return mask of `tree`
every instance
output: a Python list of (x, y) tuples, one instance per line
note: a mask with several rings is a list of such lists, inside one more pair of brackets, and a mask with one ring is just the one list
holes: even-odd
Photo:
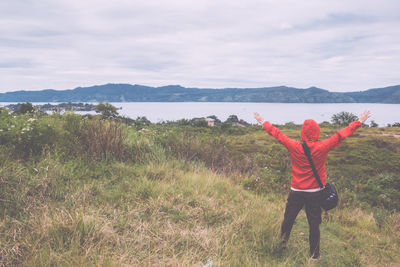
[(240, 118), (239, 123), (246, 126), (250, 125), (248, 122), (242, 119), (241, 120)]
[(230, 115), (225, 122), (226, 123), (235, 123), (239, 122), (239, 120), (237, 116), (235, 115)]
[(331, 117), (331, 120), (333, 124), (338, 124), (341, 126), (347, 125), (352, 122), (359, 119), (358, 118), (355, 114), (349, 112), (343, 111), (342, 112), (335, 114)]
[(105, 103), (99, 103), (95, 108), (96, 113), (101, 113), (101, 114), (105, 119), (110, 118), (114, 118), (118, 116), (117, 108), (109, 103), (107, 102)]
[(135, 126), (136, 127), (141, 129), (142, 128), (145, 126), (150, 125), (151, 123), (145, 116), (141, 117), (138, 116), (136, 119), (133, 123)]
[(212, 119), (213, 119), (215, 123), (221, 123), (221, 120), (218, 119), (217, 116), (213, 115), (209, 115), (211, 116), (207, 116), (207, 118)]
[(204, 118), (195, 118), (191, 120), (192, 125), (198, 127), (208, 127), (208, 123), (206, 119)]
[(373, 120), (371, 120), (370, 125), (370, 127), (378, 127), (378, 124)]
[(27, 102), (25, 103), (23, 103), (19, 104), (19, 106), (16, 112), (16, 113), (21, 114), (32, 113), (34, 112), (34, 108), (32, 104), (33, 103)]

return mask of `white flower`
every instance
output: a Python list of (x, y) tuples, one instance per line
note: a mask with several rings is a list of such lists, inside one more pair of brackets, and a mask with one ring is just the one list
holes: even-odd
[(37, 120), (33, 118), (31, 118), (27, 120), (29, 121), (27, 122), (31, 122)]

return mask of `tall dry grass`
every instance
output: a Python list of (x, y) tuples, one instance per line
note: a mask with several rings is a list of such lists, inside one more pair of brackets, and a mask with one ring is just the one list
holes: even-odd
[(213, 136), (209, 134), (204, 134), (188, 131), (176, 131), (172, 130), (163, 133), (155, 138), (155, 142), (163, 147), (166, 153), (171, 156), (188, 162), (191, 161), (199, 161), (204, 163), (208, 167), (214, 171), (226, 174), (252, 174), (257, 167), (252, 159), (252, 157), (241, 154), (233, 153), (228, 147), (228, 143), (224, 137)]
[(124, 133), (123, 125), (109, 120), (104, 121), (100, 120), (85, 120), (82, 126), (82, 131), (80, 136), (79, 134), (79, 139), (82, 150), (84, 151), (96, 159), (104, 159), (110, 157), (120, 160), (126, 158), (126, 148), (124, 144), (126, 136)]
[[(242, 188), (227, 177), (216, 174), (202, 165), (176, 160), (170, 160), (142, 165), (134, 165), (122, 162), (100, 162), (90, 166), (76, 162), (62, 163), (55, 158), (47, 158), (42, 161), (37, 172), (19, 163), (15, 167), (2, 170), (3, 186), (18, 169), (19, 177), (14, 181), (22, 181), (16, 187), (14, 193), (4, 196), (9, 200), (19, 204), (23, 208), (17, 213), (3, 213), (0, 222), (0, 265), (10, 266), (193, 266), (198, 263), (212, 261), (215, 266), (292, 266), (297, 265), (314, 266), (308, 257), (308, 227), (304, 212), (300, 214), (295, 224), (287, 251), (280, 250), (279, 231), (283, 215), (285, 200), (278, 195), (271, 194), (267, 196), (256, 195)], [(317, 265), (326, 266), (387, 266), (399, 264), (399, 238), (394, 231), (398, 228), (398, 216), (393, 214), (383, 226), (379, 227), (373, 215), (362, 210), (338, 209), (325, 216), (321, 229), (321, 259)], [(96, 169), (102, 169), (102, 175), (91, 175)]]
[[(76, 116), (66, 117), (53, 121), (58, 137), (57, 149), (48, 148), (35, 160), (16, 160), (1, 151), (0, 175), (0, 266), (191, 266), (212, 262), (214, 266), (399, 266), (400, 260), (399, 217), (397, 213), (379, 212), (344, 205), (325, 215), (321, 227), (321, 258), (316, 264), (308, 258), (308, 225), (304, 212), (300, 213), (294, 226), (287, 250), (280, 250), (279, 232), (285, 204), (284, 189), (266, 191), (258, 195), (242, 186), (245, 176), (232, 178), (234, 173), (251, 173), (253, 163), (241, 163), (242, 159), (232, 152), (229, 141), (202, 135), (196, 136), (192, 133), (172, 132), (165, 135), (152, 129), (138, 131), (125, 128), (107, 121), (85, 121)], [(257, 163), (267, 164), (266, 176), (277, 175), (270, 168), (285, 174), (288, 165), (280, 150), (267, 151), (268, 159)], [(245, 149), (249, 144), (245, 142), (240, 149)], [(253, 148), (259, 148), (261, 144), (254, 144)], [(272, 179), (267, 181), (279, 184)]]

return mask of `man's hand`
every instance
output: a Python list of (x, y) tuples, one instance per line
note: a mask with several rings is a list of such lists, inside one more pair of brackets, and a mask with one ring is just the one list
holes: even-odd
[(368, 110), (364, 111), (360, 116), (360, 122), (363, 123), (370, 117), (371, 112)]
[(254, 118), (261, 124), (263, 124), (264, 120), (263, 115), (262, 117), (259, 113), (255, 112), (254, 113)]

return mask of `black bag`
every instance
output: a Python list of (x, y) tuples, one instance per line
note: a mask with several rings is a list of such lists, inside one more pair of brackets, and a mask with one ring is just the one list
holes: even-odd
[(325, 210), (327, 211), (332, 209), (336, 207), (338, 203), (338, 194), (336, 188), (333, 184), (327, 183), (325, 187), (323, 185), (321, 181), (318, 173), (312, 160), (310, 150), (306, 143), (304, 141), (302, 144), (304, 152), (308, 159), (313, 171), (315, 177), (319, 185), (322, 190), (321, 195), (321, 207)]

